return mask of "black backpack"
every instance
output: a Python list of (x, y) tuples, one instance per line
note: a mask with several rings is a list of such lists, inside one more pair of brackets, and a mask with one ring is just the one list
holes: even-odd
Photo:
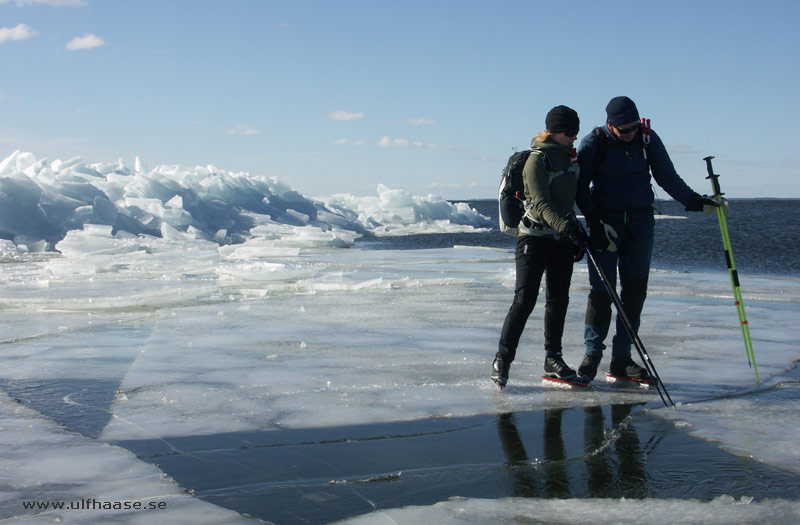
[(528, 158), (532, 152), (542, 155), (547, 163), (547, 158), (543, 151), (535, 148), (516, 152), (509, 158), (506, 166), (503, 170), (498, 194), (499, 216), (499, 223), (501, 231), (515, 237), (518, 233), (518, 227), (526, 211), (524, 195), (523, 170)]

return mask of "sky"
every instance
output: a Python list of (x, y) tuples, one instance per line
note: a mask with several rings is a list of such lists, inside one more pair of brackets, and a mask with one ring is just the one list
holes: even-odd
[(630, 96), (664, 141), (679, 174), (696, 192), (711, 193), (703, 158), (712, 154), (723, 191), (730, 197), (800, 197), (800, 154), (797, 149), (800, 1), (597, 1), (346, 0), (0, 0), (0, 159), (19, 149), (50, 160), (82, 157), (86, 162), (143, 161), (150, 167), (163, 164), (204, 165), (277, 178), (309, 197), (337, 194), (373, 195), (379, 183), (419, 195), (436, 194), (448, 199), (494, 198), (508, 155), (529, 145), (551, 107), (564, 103), (579, 112), (582, 136), (605, 122), (605, 105), (616, 95)]

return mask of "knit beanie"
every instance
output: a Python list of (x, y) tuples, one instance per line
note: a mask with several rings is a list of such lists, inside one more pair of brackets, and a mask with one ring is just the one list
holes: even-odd
[(551, 109), (546, 116), (546, 130), (553, 133), (564, 132), (571, 137), (578, 134), (580, 122), (576, 111), (564, 105), (560, 105)]
[(606, 108), (607, 116), (607, 122), (614, 126), (618, 126), (634, 122), (638, 122), (640, 117), (635, 103), (629, 98), (625, 96), (621, 96), (611, 99)]

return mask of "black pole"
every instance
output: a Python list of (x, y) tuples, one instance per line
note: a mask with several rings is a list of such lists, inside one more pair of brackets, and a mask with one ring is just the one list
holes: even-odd
[(583, 227), (577, 220), (580, 230), (584, 233), (584, 242), (587, 254), (592, 264), (597, 271), (614, 304), (620, 318), (648, 372), (655, 380), (656, 388), (665, 406), (669, 409), (670, 403), (674, 409), (675, 405), (670, 396), (663, 382), (657, 372), (640, 338), (634, 329), (630, 320), (624, 310), (621, 300), (614, 287), (608, 278), (592, 252), (589, 240)]

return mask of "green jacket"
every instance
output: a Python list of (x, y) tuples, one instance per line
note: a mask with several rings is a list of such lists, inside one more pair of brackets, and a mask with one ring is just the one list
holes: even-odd
[(523, 176), (527, 213), (526, 217), (536, 223), (531, 229), (520, 223), (520, 235), (531, 235), (542, 236), (565, 232), (568, 224), (567, 217), (574, 209), (578, 175), (578, 165), (572, 162), (570, 155), (572, 148), (549, 140), (545, 142), (534, 141), (533, 147), (542, 151), (544, 155), (535, 151), (529, 156), (523, 170)]

